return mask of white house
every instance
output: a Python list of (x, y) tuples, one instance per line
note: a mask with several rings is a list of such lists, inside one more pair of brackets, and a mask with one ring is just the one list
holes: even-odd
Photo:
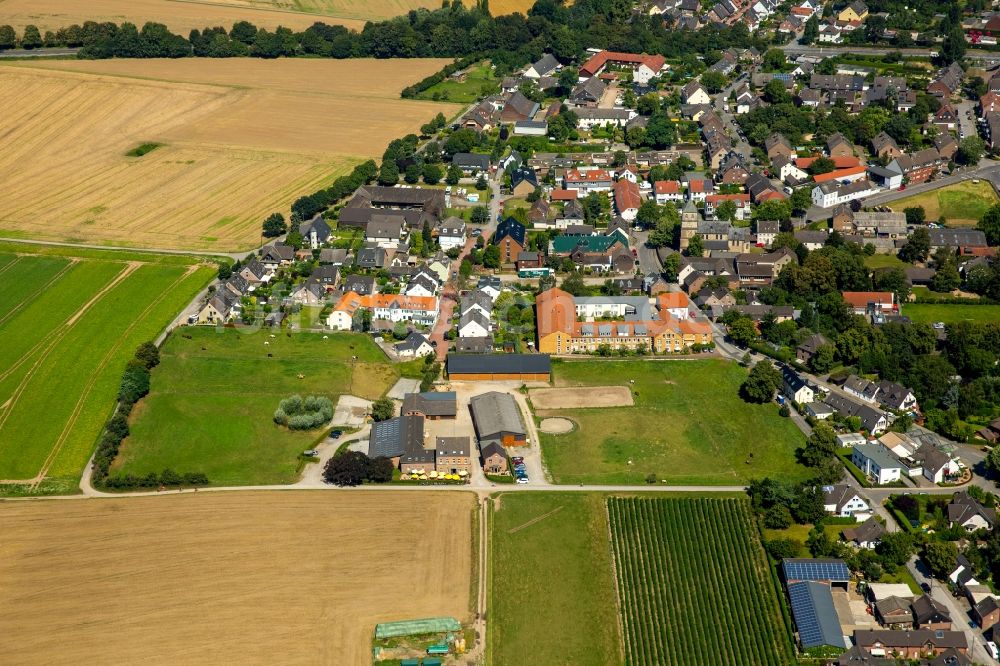
[(458, 329), (458, 337), (465, 338), (480, 338), (490, 336), (491, 324), (490, 318), (477, 309), (471, 309), (461, 316)]
[(466, 226), (463, 219), (452, 216), (440, 221), (439, 221), (435, 229), (438, 241), (442, 250), (446, 251), (456, 247), (463, 247), (466, 241)]
[(682, 88), (681, 93), (682, 103), (690, 105), (707, 105), (712, 103), (712, 99), (703, 85), (698, 80), (692, 80)]
[(681, 187), (680, 182), (676, 180), (668, 180), (666, 181), (656, 181), (654, 184), (654, 194), (656, 202), (661, 205), (671, 202), (676, 202), (683, 201), (684, 197)]
[(890, 452), (879, 444), (860, 444), (854, 446), (852, 454), (852, 462), (877, 485), (883, 485), (901, 480), (903, 465), (892, 456)]
[(493, 276), (481, 276), (478, 281), (476, 288), (484, 292), (489, 295), (494, 303), (502, 291), (502, 282), (499, 277)]
[(801, 405), (814, 402), (815, 396), (812, 387), (799, 375), (787, 366), (782, 366), (783, 384), (783, 394), (794, 402)]
[(847, 484), (827, 486), (822, 487), (824, 495), (824, 508), (826, 512), (838, 517), (853, 517), (860, 522), (871, 516), (869, 503), (864, 499)]
[(574, 112), (577, 116), (577, 127), (580, 129), (590, 130), (596, 127), (616, 125), (623, 128), (629, 121), (638, 116), (636, 110), (619, 108), (577, 108)]
[(412, 331), (405, 340), (395, 345), (395, 350), (398, 356), (402, 358), (413, 358), (422, 357), (428, 354), (433, 353), (434, 349), (425, 336), (418, 332)]
[(426, 274), (420, 273), (412, 278), (408, 281), (403, 292), (407, 296), (416, 296), (425, 297), (436, 296), (438, 285), (435, 280), (431, 278)]
[(866, 178), (852, 182), (842, 183), (834, 181), (828, 181), (815, 186), (812, 191), (812, 198), (814, 205), (824, 208), (828, 208), (878, 193), (878, 187)]

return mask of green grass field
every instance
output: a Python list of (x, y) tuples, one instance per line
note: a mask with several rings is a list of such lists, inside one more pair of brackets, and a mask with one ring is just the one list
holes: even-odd
[(494, 75), (489, 63), (485, 62), (472, 67), (464, 81), (456, 81), (447, 79), (418, 94), (417, 99), (444, 101), (467, 104), (471, 104), (484, 95), (491, 94), (499, 91), (500, 80)]
[(627, 664), (641, 665), (726, 664), (754, 666), (790, 664), (794, 659), (788, 632), (782, 618), (777, 595), (746, 499), (672, 498), (646, 498), (612, 498), (607, 500)]
[(895, 201), (891, 205), (892, 210), (901, 211), (908, 207), (923, 206), (928, 221), (937, 221), (942, 215), (950, 226), (974, 226), (990, 206), (1000, 203), (1000, 199), (987, 180), (979, 182), (965, 181)]
[(952, 304), (916, 303), (910, 303), (903, 306), (903, 314), (915, 322), (928, 323), (940, 322), (951, 323), (963, 321), (979, 321), (983, 322), (1000, 320), (1000, 305), (974, 305)]
[(747, 372), (735, 363), (714, 360), (645, 362), (623, 361), (569, 361), (552, 363), (555, 386), (593, 386), (626, 385), (632, 389), (635, 402), (633, 407), (539, 411), (536, 416), (562, 416), (574, 420), (579, 428), (566, 435), (540, 434), (545, 463), (558, 484), (643, 484), (649, 473), (673, 485), (734, 485), (765, 476), (777, 476), (793, 482), (808, 478), (807, 470), (795, 461), (794, 451), (805, 439), (791, 420), (779, 417), (776, 405), (751, 405), (738, 398), (738, 388)]
[(896, 255), (886, 254), (876, 254), (864, 258), (864, 264), (869, 269), (892, 268), (902, 268), (904, 269), (910, 265), (900, 260)]
[(604, 494), (583, 493), (518, 493), (497, 494), (491, 516), (488, 663), (498, 666), (519, 666), (523, 664), (572, 664), (576, 666), (603, 666), (621, 663), (621, 649)]
[[(46, 477), (48, 485), (74, 485), (90, 455), (103, 424), (114, 404), (121, 372), (139, 344), (154, 339), (208, 281), (215, 268), (195, 265), (189, 257), (186, 265), (175, 258), (168, 263), (119, 261), (113, 252), (103, 256), (99, 251), (87, 251), (76, 257), (72, 249), (62, 248), (42, 254), (0, 255), (0, 281), (9, 286), (0, 297), (0, 480), (25, 480)], [(23, 494), (23, 490), (4, 487), (1, 494)], [(17, 244), (16, 251), (25, 253), (35, 247)]]
[(311, 447), (325, 430), (295, 432), (277, 427), (271, 420), (280, 400), (291, 395), (326, 395), (335, 402), (340, 394), (352, 394), (371, 399), (379, 397), (399, 378), (400, 366), (393, 366), (367, 336), (351, 334), (244, 332), (232, 329), (193, 327), (174, 331), (161, 350), (161, 363), (153, 372), (150, 394), (136, 405), (131, 420), (131, 435), (124, 441), (113, 471), (143, 475), (169, 467), (179, 472), (204, 472), (214, 485), (247, 485), (292, 483), (298, 478), (300, 452)]

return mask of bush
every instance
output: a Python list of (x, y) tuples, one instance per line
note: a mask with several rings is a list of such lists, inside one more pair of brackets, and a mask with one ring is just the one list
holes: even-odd
[(770, 556), (776, 560), (796, 557), (802, 548), (802, 544), (794, 539), (785, 538), (771, 540), (766, 542), (765, 548)]
[(309, 396), (304, 399), (298, 395), (294, 395), (281, 401), (278, 408), (274, 413), (273, 419), (276, 424), (285, 426), (292, 430), (307, 430), (317, 428), (325, 425), (333, 419), (333, 405), (331, 400), (324, 396)]

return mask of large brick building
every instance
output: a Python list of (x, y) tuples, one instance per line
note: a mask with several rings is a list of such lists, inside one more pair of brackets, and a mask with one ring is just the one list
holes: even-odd
[(536, 325), (539, 351), (546, 353), (567, 354), (597, 352), (604, 344), (616, 349), (623, 347), (632, 350), (642, 347), (653, 353), (681, 352), (696, 344), (708, 344), (712, 342), (711, 327), (706, 323), (678, 318), (672, 315), (668, 307), (660, 308), (644, 297), (577, 298), (560, 289), (550, 289), (536, 297)]

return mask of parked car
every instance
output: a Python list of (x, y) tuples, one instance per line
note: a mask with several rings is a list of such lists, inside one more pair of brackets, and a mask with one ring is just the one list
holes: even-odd
[(515, 464), (522, 464), (524, 461), (523, 457), (517, 456), (512, 456), (511, 461)]
[(994, 641), (987, 641), (987, 647), (993, 659), (1000, 660), (1000, 652), (997, 645)]
[(314, 449), (312, 449), (304, 451), (302, 455), (308, 457), (316, 457), (320, 456), (318, 451)]
[(526, 477), (518, 477), (516, 481), (517, 484), (525, 484), (529, 483), (529, 479), (525, 476)]
[(335, 429), (330, 432), (330, 438), (335, 439), (339, 438), (342, 434), (343, 434), (341, 430)]

